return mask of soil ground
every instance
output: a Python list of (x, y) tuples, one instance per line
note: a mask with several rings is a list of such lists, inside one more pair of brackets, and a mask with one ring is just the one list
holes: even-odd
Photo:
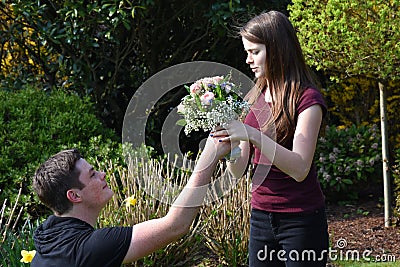
[(330, 238), (332, 249), (339, 251), (335, 254), (340, 258), (340, 252), (345, 259), (347, 254), (351, 258), (352, 252), (357, 252), (360, 258), (368, 257), (372, 260), (379, 261), (400, 261), (400, 226), (385, 227), (384, 220), (384, 209), (382, 205), (372, 200), (356, 203), (354, 204), (340, 205), (336, 204), (327, 206), (327, 213)]

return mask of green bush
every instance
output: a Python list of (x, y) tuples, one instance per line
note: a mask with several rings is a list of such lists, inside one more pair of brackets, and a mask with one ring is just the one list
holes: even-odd
[(325, 135), (319, 139), (315, 155), (315, 160), (319, 179), (323, 190), (328, 200), (334, 201), (339, 200), (353, 200), (358, 198), (360, 189), (365, 189), (364, 185), (374, 185), (380, 179), (381, 165), (381, 141), (378, 129), (376, 125), (370, 126), (360, 126), (358, 127), (353, 125), (349, 128), (332, 126), (326, 128)]
[[(95, 114), (94, 107), (88, 98), (81, 99), (77, 96), (61, 90), (55, 90), (49, 93), (33, 88), (27, 88), (14, 92), (0, 91), (0, 139), (1, 145), (0, 172), (0, 180), (1, 188), (0, 201), (3, 202), (5, 198), (13, 199), (17, 193), (19, 188), (22, 188), (22, 196), (20, 202), (27, 206), (31, 201), (32, 194), (30, 188), (31, 178), (36, 168), (50, 156), (62, 149), (69, 147), (77, 147), (81, 149), (84, 155), (87, 151), (93, 154), (97, 150), (102, 151), (101, 143), (106, 143), (106, 149), (111, 150), (115, 146), (116, 136), (111, 130), (105, 128)], [(34, 212), (33, 207), (29, 210)]]
[(394, 207), (393, 212), (394, 218), (394, 222), (396, 225), (400, 225), (400, 149), (395, 150), (395, 164), (392, 168), (393, 182), (394, 188), (393, 192), (394, 192), (393, 198), (394, 202)]

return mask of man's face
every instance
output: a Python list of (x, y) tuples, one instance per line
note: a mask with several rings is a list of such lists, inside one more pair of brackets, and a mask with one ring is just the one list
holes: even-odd
[(112, 197), (114, 192), (109, 188), (105, 179), (106, 176), (104, 172), (100, 172), (95, 170), (86, 160), (81, 158), (76, 163), (76, 167), (80, 173), (79, 177), (80, 183), (84, 184), (84, 188), (80, 190), (80, 195), (82, 199), (82, 204), (86, 204), (88, 208), (95, 208), (102, 209)]

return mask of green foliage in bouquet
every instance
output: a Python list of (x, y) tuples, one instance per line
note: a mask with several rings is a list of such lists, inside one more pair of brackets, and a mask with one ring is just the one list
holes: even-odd
[[(362, 126), (358, 127), (354, 125), (348, 128), (332, 126), (326, 128), (325, 136), (319, 138), (315, 156), (315, 161), (321, 186), (329, 200), (344, 200), (357, 199), (362, 184), (376, 184), (382, 176), (378, 175), (381, 171), (381, 141), (377, 125), (369, 126)], [(339, 199), (344, 197), (348, 199)]]

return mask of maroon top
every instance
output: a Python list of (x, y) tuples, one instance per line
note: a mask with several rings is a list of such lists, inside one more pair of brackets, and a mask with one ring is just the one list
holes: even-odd
[[(253, 208), (266, 211), (273, 212), (307, 213), (324, 206), (325, 199), (318, 181), (316, 169), (314, 164), (311, 165), (310, 171), (304, 181), (298, 182), (275, 166), (264, 156), (258, 148), (252, 145), (254, 169), (252, 180), (252, 198), (251, 203)], [(252, 106), (250, 111), (245, 120), (245, 123), (255, 128), (259, 129), (270, 113), (269, 107), (270, 103), (265, 102), (265, 96), (263, 93)], [(296, 108), (296, 121), (298, 115), (303, 111), (309, 107), (316, 104), (320, 105), (323, 111), (323, 115), (325, 116), (327, 109), (321, 93), (317, 90), (313, 88), (308, 88), (303, 93)], [(292, 150), (293, 139), (289, 143), (280, 145)]]

